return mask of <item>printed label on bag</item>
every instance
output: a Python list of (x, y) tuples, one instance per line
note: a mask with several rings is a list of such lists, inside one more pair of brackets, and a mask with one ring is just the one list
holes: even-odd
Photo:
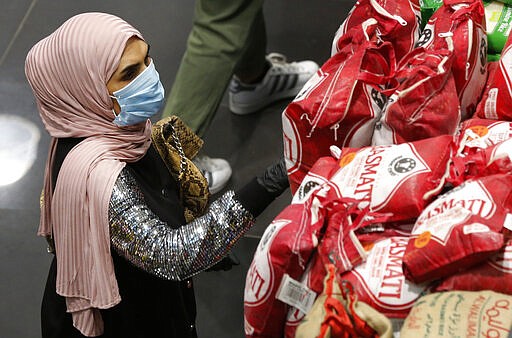
[(313, 305), (317, 295), (314, 291), (310, 290), (307, 286), (297, 281), (292, 278), (286, 273), (283, 277), (282, 281), (276, 296), (277, 299), (285, 303), (298, 309), (304, 313), (307, 314)]
[(357, 152), (356, 156), (346, 165), (337, 172), (331, 179), (333, 183), (343, 188), (343, 192), (344, 196), (354, 198), (360, 200), (360, 207), (365, 207), (369, 204), (373, 210), (379, 210), (385, 207), (394, 195), (398, 189), (405, 181), (413, 176), (428, 172), (430, 169), (419, 155), (411, 144), (403, 144), (392, 146), (378, 146), (366, 148)]
[(496, 106), (498, 94), (498, 88), (490, 88), (488, 92), (488, 96), (485, 103), (485, 117), (489, 119), (498, 119), (497, 111)]
[(296, 172), (297, 172), (302, 162), (302, 144), (301, 135), (296, 124), (285, 112), (282, 116), (283, 133), (284, 151), (284, 155), (288, 176)]
[(419, 235), (427, 231), (431, 232), (432, 237), (438, 240), (441, 244), (445, 245), (448, 238), (455, 226), (462, 223), (472, 215), (478, 215), (483, 218), (489, 219), (494, 215), (496, 208), (495, 204), (486, 188), (478, 181), (468, 182), (450, 191), (430, 204), (417, 219), (411, 235)]
[(512, 135), (512, 126), (510, 122), (502, 121), (488, 126), (478, 125), (470, 126), (464, 133), (464, 138), (461, 144), (466, 147), (473, 148), (479, 148), (484, 149), (490, 146), (498, 144), (511, 139)]
[(463, 234), (465, 235), (477, 233), (482, 233), (489, 232), (491, 231), (489, 227), (483, 224), (479, 223), (471, 223), (473, 224), (468, 224), (463, 226)]
[(427, 285), (419, 284), (415, 284), (405, 279), (402, 268), (402, 261), (409, 239), (408, 237), (392, 237), (376, 242), (370, 252), (366, 262), (362, 263), (346, 274), (342, 276), (360, 287), (360, 291), (364, 298), (370, 298), (366, 300), (371, 306), (375, 305), (383, 309), (396, 311), (409, 309)]

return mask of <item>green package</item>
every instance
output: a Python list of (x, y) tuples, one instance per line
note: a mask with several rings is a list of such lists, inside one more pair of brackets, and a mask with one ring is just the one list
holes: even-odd
[(512, 26), (512, 6), (499, 1), (484, 1), (488, 43), (488, 54), (500, 54), (506, 42)]
[(487, 56), (487, 60), (488, 62), (499, 61), (501, 56), (501, 54), (488, 54)]
[(420, 0), (421, 23), (421, 29), (423, 29), (430, 18), (437, 9), (443, 5), (443, 0)]
[[(505, 4), (512, 5), (512, 0), (498, 0), (498, 2), (501, 2)], [(485, 0), (484, 1), (485, 3)]]

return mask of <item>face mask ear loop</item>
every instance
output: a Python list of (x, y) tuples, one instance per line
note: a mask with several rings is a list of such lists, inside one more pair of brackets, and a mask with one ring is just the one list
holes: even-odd
[[(119, 114), (116, 113), (114, 109), (112, 109), (112, 111), (115, 119), (116, 118), (117, 118)], [(109, 94), (109, 96), (112, 100), (113, 99), (117, 100), (118, 99), (114, 96)]]

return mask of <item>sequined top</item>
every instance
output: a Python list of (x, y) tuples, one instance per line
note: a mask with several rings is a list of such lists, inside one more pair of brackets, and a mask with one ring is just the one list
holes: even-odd
[(229, 191), (213, 202), (204, 215), (185, 225), (175, 229), (159, 219), (145, 203), (144, 196), (133, 175), (126, 167), (119, 175), (112, 192), (109, 207), (110, 239), (112, 245), (116, 252), (138, 267), (159, 277), (171, 280), (184, 280), (212, 266), (223, 258), (234, 244), (255, 222), (253, 215), (242, 206), (235, 196), (234, 191)]

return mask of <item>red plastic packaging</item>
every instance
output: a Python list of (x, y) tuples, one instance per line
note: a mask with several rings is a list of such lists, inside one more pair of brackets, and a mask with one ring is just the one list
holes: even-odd
[(440, 196), (427, 207), (417, 219), (403, 260), (404, 273), (409, 280), (419, 283), (443, 278), (480, 263), (498, 251), (504, 244), (504, 236), (502, 232), (505, 226), (509, 226), (511, 216), (508, 212), (512, 206), (512, 175), (493, 175), (474, 180), (470, 180)]
[(412, 50), (419, 37), (419, 27), (420, 7), (418, 0), (358, 0), (336, 33), (333, 41), (332, 56), (343, 48), (340, 38), (352, 28), (360, 25), (369, 18), (373, 18), (377, 20), (379, 25), (380, 38), (384, 41), (390, 42), (393, 46), (398, 61), (400, 61), (405, 54)]
[(400, 83), (397, 88), (389, 98), (379, 122), (376, 126), (372, 139), (372, 145), (398, 144), (447, 134), (452, 135), (456, 132), (461, 118), (459, 101), (452, 70), (452, 65), (454, 58), (453, 53), (446, 49), (436, 50), (427, 50), (423, 48), (417, 48), (412, 52), (406, 55), (399, 66), (395, 78)]
[(480, 100), (487, 80), (487, 38), (483, 3), (479, 0), (445, 0), (443, 5), (434, 12), (423, 30), (417, 46), (435, 50), (446, 49), (453, 50), (454, 58), (452, 70), (461, 108), (461, 116), (463, 121), (473, 115)]
[(330, 155), (329, 146), (334, 145), (341, 147), (358, 147), (370, 145), (374, 127), (386, 99), (384, 95), (390, 76), (394, 74), (395, 66), (394, 50), (389, 42), (380, 43), (377, 36), (378, 25), (375, 20), (369, 19), (360, 26), (354, 27), (340, 39), (345, 47), (327, 61), (311, 79), (307, 82), (302, 90), (286, 108), (282, 115), (283, 129), (284, 153), (292, 192), (294, 193), (313, 164), (321, 157)]

